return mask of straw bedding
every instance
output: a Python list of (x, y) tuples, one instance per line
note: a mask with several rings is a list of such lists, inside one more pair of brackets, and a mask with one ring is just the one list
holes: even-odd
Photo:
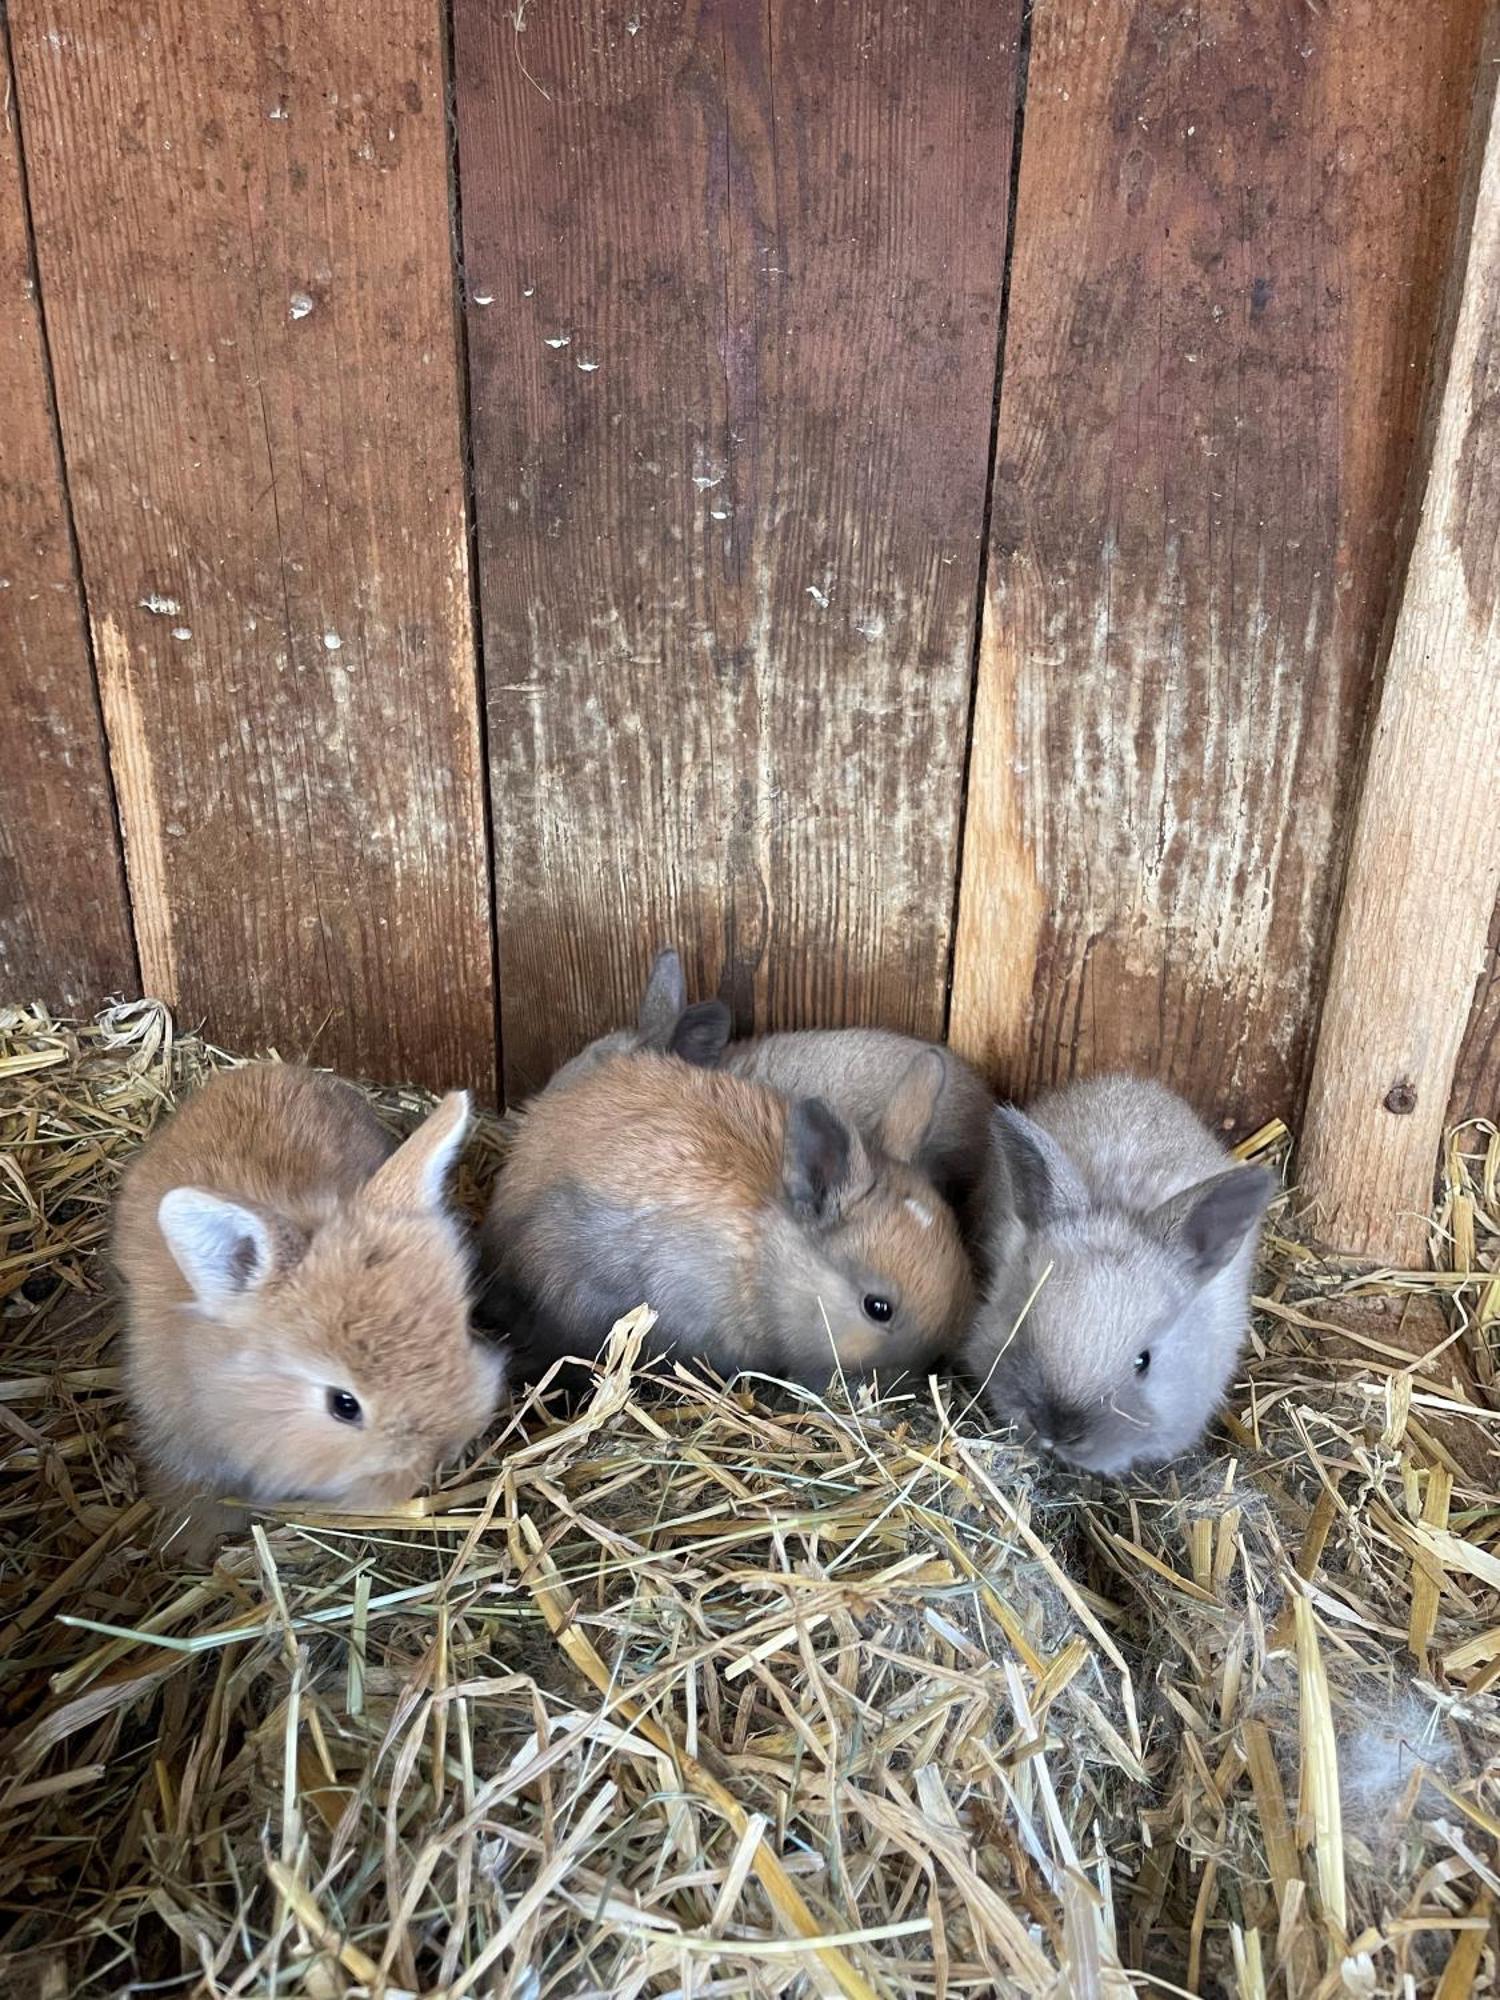
[[(1453, 1139), (1435, 1237), (1439, 1270), (1419, 1277), (1336, 1270), (1273, 1221), (1248, 1377), (1204, 1452), (1155, 1481), (1092, 1487), (985, 1435), (953, 1384), (915, 1400), (843, 1404), (640, 1378), (633, 1325), (618, 1330), (593, 1400), (571, 1420), (520, 1409), (440, 1493), (378, 1519), (266, 1518), (206, 1576), (157, 1552), (130, 1459), (103, 1242), (117, 1171), (177, 1095), (225, 1057), (142, 1003), (76, 1026), (17, 1008), (0, 1015), (0, 1518), (0, 1990), (7, 1994), (546, 1995), (1435, 1995), (1499, 1992), (1492, 1910), (1500, 1874), (1500, 1421), (1494, 1413), (1500, 1134), (1478, 1125)], [(499, 1139), (489, 1132), (462, 1192), (477, 1203)], [(418, 1095), (375, 1094), (397, 1126), (423, 1108)], [(1275, 1160), (1286, 1135), (1272, 1127), (1245, 1149)]]

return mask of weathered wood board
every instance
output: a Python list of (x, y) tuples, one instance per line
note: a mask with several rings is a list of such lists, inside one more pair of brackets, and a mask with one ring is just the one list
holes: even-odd
[(529, 1088), (584, 1038), (630, 1010), (653, 946), (678, 941), (698, 990), (723, 990), (743, 1026), (860, 1019), (931, 1030), (942, 1026), (1003, 257), (1019, 7), (1011, 0), (904, 9), (869, 0), (546, 4), (456, 0), (455, 49), (506, 1057), (512, 1089)]
[[(7, 1003), (40, 1000), (64, 1010), (91, 1009), (112, 993), (133, 990), (137, 974), (115, 813), (72, 542), (47, 372), (44, 337), (30, 258), (14, 100), (7, 86), (0, 132), (0, 404), (5, 432), (0, 447), (0, 674), (5, 692), (0, 732), (0, 994)], [(0, 28), (0, 70), (8, 80)]]
[(41, 277), (51, 313), (56, 386), (145, 983), (220, 1036), (380, 1074), (493, 1088), (495, 1053), (479, 714), (471, 630), (441, 40), (438, 0), (299, 0), (278, 9), (208, 8), (174, 0), (21, 0), (10, 11)]
[(1498, 31), (1479, 67), (1474, 115), (1476, 138), (1451, 276), (1454, 310), (1446, 312), (1433, 372), (1433, 418), (1416, 482), (1419, 516), (1371, 728), (1325, 992), (1298, 1165), (1303, 1198), (1326, 1240), (1384, 1262), (1418, 1263), (1424, 1254), (1434, 1171), (1500, 884), (1500, 255), (1500, 98), (1497, 94)]
[(1298, 1111), (1329, 941), (1340, 855), (1447, 248), (1481, 0), (1414, 10), (1400, 0), (1357, 0), (1335, 7), (1211, 0), (1187, 13), (1172, 0), (1038, 7), (1030, 62), (952, 1017), (954, 1037), (1015, 1089), (1117, 1064), (1157, 1071), (1233, 1120)]

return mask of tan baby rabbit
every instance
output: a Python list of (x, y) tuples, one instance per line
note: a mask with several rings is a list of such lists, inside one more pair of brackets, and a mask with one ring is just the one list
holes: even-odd
[(195, 1503), (213, 1495), (268, 1502), (307, 1498), (356, 1510), (406, 1498), (488, 1423), (504, 1382), (504, 1363), (472, 1338), (468, 1322), (469, 1258), (458, 1228), (444, 1206), (444, 1181), (470, 1123), (467, 1094), (453, 1093), (398, 1147), (353, 1088), (309, 1070), (267, 1063), (220, 1073), (186, 1101), (129, 1167), (116, 1206), (113, 1253), (127, 1290), (127, 1382), (148, 1475), (157, 1492)]
[(852, 1376), (925, 1370), (963, 1333), (972, 1307), (970, 1274), (951, 1213), (910, 1160), (929, 1124), (943, 1075), (936, 1060), (916, 1066), (890, 1105), (878, 1148), (815, 1098), (788, 1100), (762, 1086), (652, 1053), (621, 1053), (528, 1104), (484, 1227), (484, 1258), (533, 1377), (560, 1357), (595, 1355), (616, 1318), (645, 1301), (659, 1314), (649, 1351), (703, 1360), (724, 1376), (748, 1369), (821, 1387), (840, 1371)]

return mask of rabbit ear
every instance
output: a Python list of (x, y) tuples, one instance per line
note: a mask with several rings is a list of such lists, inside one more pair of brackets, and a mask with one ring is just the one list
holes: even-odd
[(1172, 1197), (1153, 1211), (1147, 1226), (1183, 1258), (1191, 1276), (1202, 1283), (1214, 1276), (1231, 1261), (1260, 1223), (1277, 1185), (1272, 1175), (1262, 1168), (1234, 1167)]
[(794, 1099), (788, 1111), (783, 1154), (783, 1183), (793, 1209), (805, 1218), (831, 1223), (868, 1187), (871, 1177), (868, 1157), (857, 1131), (818, 1098)]
[(730, 1010), (721, 1000), (699, 1002), (685, 1009), (672, 1028), (667, 1048), (669, 1053), (695, 1067), (712, 1068), (716, 1066), (730, 1037), (733, 1022)]
[(230, 1300), (258, 1288), (274, 1271), (286, 1247), (263, 1215), (246, 1206), (186, 1185), (169, 1190), (159, 1202), (157, 1217), (164, 1239), (200, 1306), (212, 1314)]
[(947, 1076), (947, 1065), (940, 1051), (933, 1048), (919, 1052), (907, 1066), (887, 1104), (881, 1122), (880, 1134), (882, 1147), (895, 1160), (908, 1163), (917, 1156), (929, 1135)]
[(448, 1093), (430, 1115), (379, 1168), (366, 1186), (365, 1196), (372, 1204), (386, 1209), (434, 1211), (442, 1209), (447, 1176), (463, 1146), (471, 1121), (471, 1103), (466, 1090)]
[(665, 1049), (675, 1026), (686, 1005), (685, 976), (679, 955), (674, 949), (663, 949), (654, 959), (638, 1013), (638, 1030), (645, 1046)]
[(1068, 1155), (1048, 1131), (1011, 1104), (997, 1105), (991, 1120), (991, 1157), (1008, 1179), (1013, 1205), (1022, 1222), (1031, 1228), (1041, 1227), (1064, 1212), (1086, 1210), (1090, 1205), (1088, 1192)]

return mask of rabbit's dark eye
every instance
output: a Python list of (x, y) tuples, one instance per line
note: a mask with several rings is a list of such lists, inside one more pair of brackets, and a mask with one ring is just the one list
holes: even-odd
[(1145, 1375), (1149, 1370), (1151, 1363), (1151, 1354), (1149, 1348), (1138, 1353), (1134, 1359), (1134, 1372), (1138, 1375)]
[(893, 1302), (888, 1298), (881, 1295), (871, 1294), (863, 1296), (862, 1308), (866, 1316), (873, 1321), (883, 1324), (889, 1322), (893, 1317), (895, 1308)]
[(359, 1400), (352, 1393), (342, 1389), (328, 1389), (326, 1397), (326, 1406), (329, 1414), (339, 1422), (354, 1425), (361, 1422), (363, 1413)]

